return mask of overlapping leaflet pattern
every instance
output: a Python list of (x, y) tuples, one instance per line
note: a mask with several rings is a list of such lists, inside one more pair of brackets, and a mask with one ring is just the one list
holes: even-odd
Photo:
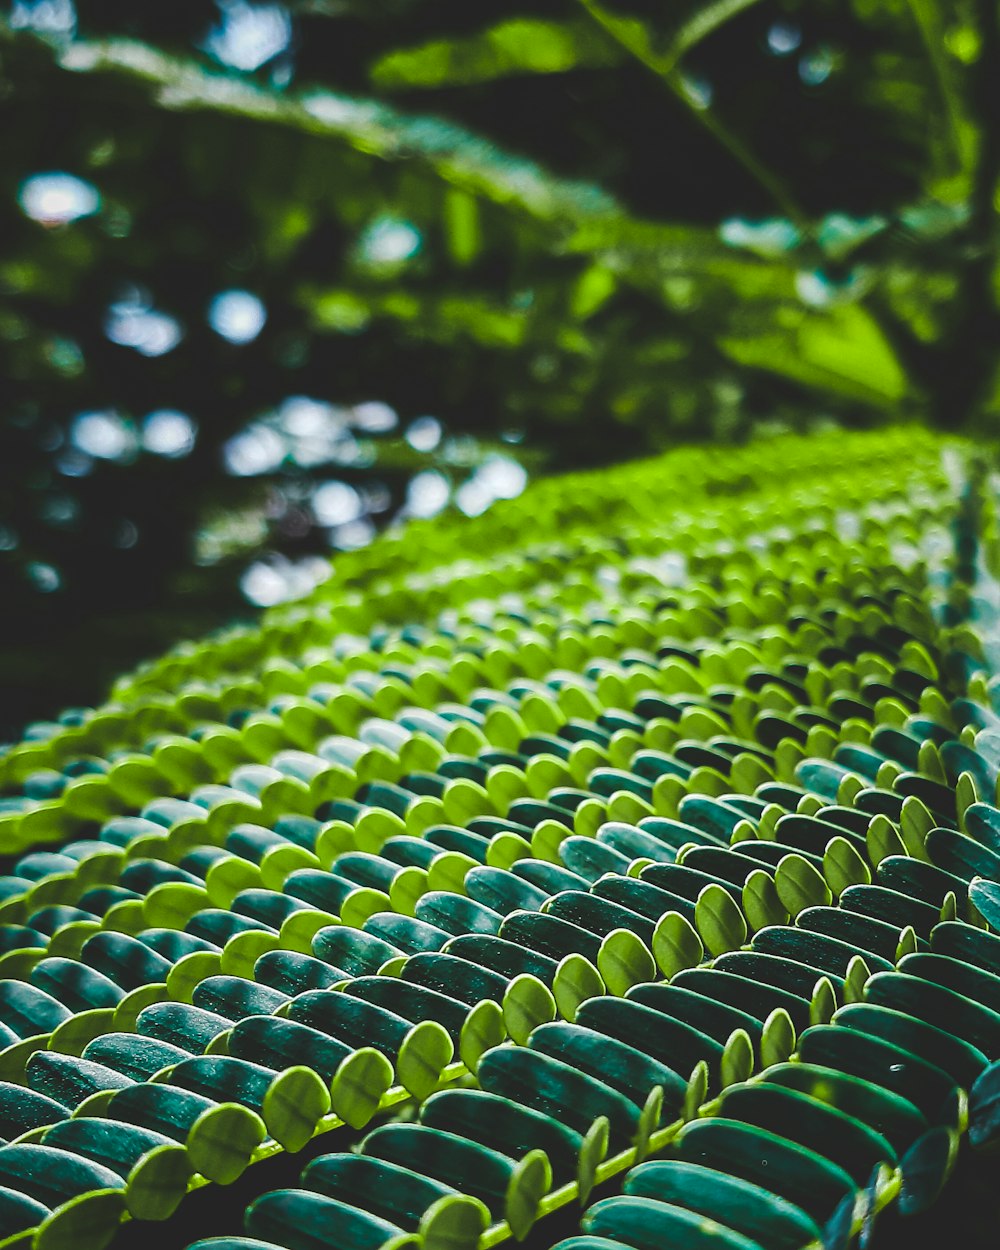
[[(313, 1159), (296, 1188), (263, 1194), (247, 1210), (245, 1231), (198, 1246), (381, 1248), (415, 1242), (456, 1250), (522, 1238), (549, 1210), (578, 1201), (584, 1226), (574, 1248), (842, 1245), (892, 1199), (907, 1213), (925, 1209), (947, 1178), (962, 1132), (984, 1147), (1000, 1132), (1000, 874), (1000, 701), (977, 630), (990, 623), (994, 499), (969, 450), (909, 429), (767, 442), (724, 454), (690, 451), (596, 476), (550, 480), (475, 522), (420, 526), (347, 558), (313, 599), (273, 613), (261, 626), (179, 651), (118, 684), (115, 704), (34, 729), (1, 759), (0, 830), (14, 865), (0, 885), (0, 1245), (104, 1247), (122, 1218), (169, 1219), (192, 1185), (233, 1182), (252, 1162), (343, 1123), (360, 1132), (382, 1115), (354, 1152)], [(616, 1177), (623, 1192), (591, 1203), (593, 1188)]]

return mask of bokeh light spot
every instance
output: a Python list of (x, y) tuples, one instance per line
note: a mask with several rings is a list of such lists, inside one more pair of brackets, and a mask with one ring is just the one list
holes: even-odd
[(168, 314), (155, 310), (146, 296), (138, 291), (131, 291), (109, 308), (105, 323), (105, 331), (109, 339), (117, 344), (132, 348), (147, 357), (157, 357), (167, 353), (177, 346), (182, 336), (181, 324)]
[(240, 584), (243, 594), (250, 602), (263, 607), (273, 606), (283, 601), (289, 597), (288, 579), (281, 569), (263, 561), (258, 561), (251, 565), (242, 575)]
[(512, 499), (522, 493), (527, 484), (527, 472), (519, 462), (508, 456), (490, 456), (484, 463), (476, 475), (488, 488), (496, 499)]
[(375, 530), (371, 522), (365, 519), (358, 519), (347, 524), (335, 527), (331, 533), (331, 541), (333, 545), (343, 550), (356, 550), (368, 544), (375, 536)]
[(86, 476), (93, 470), (94, 462), (92, 457), (76, 448), (69, 448), (60, 454), (55, 463), (58, 472), (66, 477), (81, 478)]
[(274, 471), (282, 464), (286, 453), (285, 442), (276, 431), (266, 425), (255, 423), (229, 440), (223, 447), (223, 460), (227, 472), (235, 476), (254, 476)]
[(78, 519), (80, 510), (79, 502), (73, 497), (66, 495), (55, 495), (45, 499), (40, 506), (40, 514), (47, 523), (54, 526), (63, 526), (70, 525)]
[(237, 345), (249, 344), (259, 335), (267, 319), (267, 313), (264, 303), (250, 291), (233, 289), (216, 295), (209, 306), (208, 320), (211, 328), (222, 337)]
[(194, 447), (197, 435), (197, 428), (193, 419), (180, 411), (164, 409), (155, 411), (147, 415), (143, 423), (142, 444), (146, 451), (168, 458), (178, 458), (188, 455)]
[(399, 266), (416, 255), (421, 248), (422, 238), (415, 226), (405, 221), (384, 217), (376, 220), (364, 231), (359, 241), (359, 254), (362, 262), (375, 268)]
[(256, 70), (288, 49), (291, 38), (291, 20), (284, 5), (249, 3), (245, 0), (217, 0), (221, 21), (212, 30), (202, 45), (205, 51), (224, 64), (245, 72)]
[(74, 418), (71, 428), (71, 440), (76, 449), (89, 457), (108, 460), (123, 460), (134, 451), (136, 441), (133, 429), (120, 415), (112, 411), (81, 412)]
[(131, 549), (137, 545), (139, 538), (139, 530), (135, 523), (127, 518), (122, 518), (116, 527), (113, 539), (114, 545), (120, 549)]
[(330, 576), (331, 568), (327, 561), (317, 556), (308, 556), (295, 563), (279, 554), (254, 561), (244, 572), (240, 580), (241, 589), (245, 598), (255, 606), (270, 607), (308, 593), (318, 584)]
[(355, 405), (350, 412), (351, 424), (360, 431), (371, 434), (387, 433), (395, 429), (398, 423), (398, 417), (394, 409), (386, 403), (377, 401), (370, 401)]
[(780, 21), (774, 23), (768, 31), (767, 36), (768, 49), (776, 56), (786, 56), (792, 53), (800, 46), (802, 37), (800, 28), (790, 23)]
[(59, 572), (53, 565), (41, 562), (32, 562), (27, 567), (27, 574), (35, 589), (44, 594), (52, 593), (60, 589), (62, 582)]
[(313, 514), (320, 525), (329, 526), (342, 526), (355, 521), (362, 516), (364, 509), (361, 497), (356, 489), (347, 483), (339, 481), (331, 481), (320, 484), (314, 491), (311, 504)]
[(835, 58), (831, 49), (827, 47), (820, 47), (804, 54), (800, 59), (798, 68), (800, 80), (806, 85), (813, 87), (822, 85), (830, 76), (835, 66)]
[(101, 201), (98, 191), (89, 183), (68, 173), (55, 172), (36, 174), (26, 179), (21, 185), (18, 195), (20, 206), (27, 216), (48, 227), (64, 225), (95, 213), (99, 210)]
[(10, 12), (10, 25), (12, 29), (24, 29), (31, 30), (41, 35), (69, 38), (75, 33), (77, 21), (75, 6), (71, 0), (15, 0)]
[(415, 475), (408, 484), (406, 502), (406, 510), (409, 515), (420, 518), (429, 518), (435, 516), (447, 505), (451, 492), (450, 483), (445, 475), (435, 470), (426, 470)]
[(440, 422), (432, 416), (421, 416), (412, 421), (408, 427), (405, 434), (406, 440), (414, 450), (425, 453), (433, 451), (438, 445), (442, 436), (442, 427)]

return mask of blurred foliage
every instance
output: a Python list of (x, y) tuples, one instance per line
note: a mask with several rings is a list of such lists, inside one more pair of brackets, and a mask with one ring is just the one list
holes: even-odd
[(739, 439), (761, 423), (799, 427), (827, 419), (862, 425), (897, 415), (987, 427), (999, 411), (996, 200), (1000, 173), (1000, 34), (993, 0), (563, 0), (463, 4), (450, 0), (7, 0), (0, 7), (0, 595), (5, 610), (0, 737), (70, 701), (93, 701), (114, 672), (176, 640), (313, 584), (329, 551), (364, 544), (377, 527), (452, 505), (472, 513), (521, 488), (526, 471), (607, 462), (693, 438)]

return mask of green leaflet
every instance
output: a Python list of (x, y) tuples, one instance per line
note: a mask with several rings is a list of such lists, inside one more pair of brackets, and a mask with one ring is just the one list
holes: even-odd
[(775, 1065), (780, 1064), (789, 1058), (795, 1048), (796, 1037), (794, 1026), (787, 1012), (779, 1007), (774, 1009), (764, 1022), (759, 1046), (761, 1070), (765, 1073)]
[(656, 967), (649, 950), (634, 933), (626, 929), (615, 929), (602, 942), (597, 958), (597, 968), (610, 993), (622, 995), (633, 985), (651, 978), (655, 975)]
[(649, 1250), (667, 1244), (689, 1250), (706, 1250), (710, 1247), (718, 1247), (722, 1250), (759, 1250), (758, 1243), (727, 1228), (724, 1224), (663, 1201), (629, 1196), (608, 1198), (594, 1205), (585, 1216), (584, 1229), (598, 1237), (609, 1237), (644, 1250)]
[(331, 1109), (331, 1094), (319, 1076), (310, 1067), (300, 1066), (281, 1071), (269, 1087), (262, 1101), (261, 1113), (270, 1135), (285, 1149), (292, 1152), (302, 1148), (314, 1134), (321, 1119)]
[(1000, 886), (991, 881), (980, 878), (974, 878), (969, 887), (969, 898), (986, 921), (994, 931), (1000, 932)]
[(700, 963), (704, 953), (702, 941), (695, 929), (684, 917), (676, 913), (668, 913), (659, 922), (653, 936), (652, 952), (660, 971), (668, 978), (684, 968), (693, 967)]
[(50, 1212), (49, 1208), (37, 1200), (8, 1189), (0, 1201), (0, 1209), (4, 1223), (5, 1238), (17, 1238), (18, 1234), (25, 1234), (25, 1240), (20, 1244), (29, 1244), (33, 1238), (35, 1228), (49, 1216)]
[[(416, 1237), (407, 1237), (399, 1227), (346, 1204), (319, 1194), (290, 1189), (273, 1191), (256, 1200), (248, 1209), (246, 1219), (248, 1232), (269, 1239), (279, 1236), (287, 1245), (290, 1239), (296, 1245), (316, 1244), (317, 1235), (321, 1244), (340, 1245), (351, 1250), (374, 1250), (390, 1244), (395, 1248), (416, 1244)], [(337, 1241), (330, 1235), (335, 1227), (337, 1231)], [(307, 1234), (297, 1230), (311, 1230)]]
[(647, 1054), (681, 1074), (692, 1071), (701, 1061), (707, 1063), (709, 1082), (713, 1089), (718, 1087), (720, 1064), (725, 1050), (722, 1043), (681, 1019), (636, 1002), (607, 997), (592, 1000), (581, 1008), (576, 1020), (583, 1026), (617, 1039)]
[[(587, 1190), (593, 1185), (595, 1165), (601, 1161), (588, 1146), (585, 1136), (541, 1112), (496, 1094), (480, 1091), (455, 1090), (439, 1092), (431, 1097), (421, 1111), (421, 1124), (473, 1139), (511, 1158), (519, 1158), (530, 1149), (543, 1150), (551, 1165), (553, 1182), (556, 1186), (582, 1179)], [(607, 1144), (605, 1130), (602, 1139), (604, 1150)]]
[(638, 1105), (655, 1086), (664, 1089), (664, 1114), (668, 1116), (683, 1107), (688, 1081), (664, 1063), (651, 1057), (642, 1050), (607, 1034), (584, 1026), (558, 1022), (539, 1026), (529, 1040), (530, 1048), (564, 1061), (573, 1067), (604, 1082)]
[(854, 1187), (851, 1177), (838, 1166), (805, 1146), (792, 1143), (761, 1128), (726, 1119), (699, 1120), (683, 1127), (671, 1149), (670, 1156), (684, 1162), (709, 1166), (761, 1186), (799, 1207), (815, 1220), (823, 1220)]
[(619, 1148), (631, 1142), (640, 1126), (639, 1107), (598, 1079), (580, 1072), (561, 1061), (530, 1049), (520, 1048), (498, 1048), (481, 1062), (478, 1077), (482, 1087), (551, 1116), (558, 1107), (562, 1121), (583, 1135), (587, 1133), (595, 1120), (605, 1116), (610, 1125), (612, 1146)]
[(334, 1113), (355, 1130), (365, 1126), (379, 1108), (382, 1098), (392, 1084), (394, 1075), (392, 1066), (382, 1053), (372, 1047), (361, 1047), (339, 1065), (331, 1081), (330, 1088), (331, 1107)]
[(713, 1169), (677, 1160), (646, 1163), (630, 1172), (624, 1186), (625, 1194), (653, 1199), (658, 1203), (679, 1202), (687, 1209), (710, 1219), (720, 1212), (725, 1212), (725, 1223), (736, 1232), (763, 1245), (773, 1246), (777, 1250), (795, 1250), (819, 1236), (818, 1226), (795, 1205), (770, 1193), (768, 1189)]
[(129, 1214), (138, 1219), (159, 1220), (168, 1218), (176, 1209), (187, 1190), (191, 1169), (187, 1153), (182, 1147), (160, 1134), (109, 1120), (84, 1118), (74, 1118), (50, 1128), (43, 1138), (43, 1144), (67, 1151), (104, 1165), (113, 1164), (116, 1171), (126, 1178), (125, 1201)]
[(120, 1221), (124, 1207), (123, 1197), (117, 1190), (94, 1190), (71, 1198), (40, 1225), (33, 1244), (41, 1250), (61, 1250), (75, 1246), (102, 1247), (108, 1243)]
[(845, 1006), (837, 1013), (836, 1022), (850, 1029), (855, 1029), (920, 1056), (941, 1069), (957, 1084), (967, 1089), (986, 1065), (986, 1055), (967, 1042), (912, 1016), (880, 1004), (867, 1002)]
[(765, 871), (759, 869), (752, 872), (747, 878), (743, 888), (741, 903), (743, 912), (751, 929), (758, 931), (768, 926), (781, 924), (787, 917), (788, 913), (785, 905), (777, 891), (774, 878)]
[(597, 969), (581, 955), (571, 954), (561, 960), (552, 983), (552, 993), (559, 1011), (566, 1020), (573, 1021), (582, 1003), (602, 992), (605, 987)]
[(911, 1102), (886, 1090), (883, 1086), (853, 1075), (847, 1075), (833, 1068), (805, 1063), (785, 1063), (776, 1065), (760, 1075), (762, 1080), (800, 1091), (814, 1099), (844, 1112), (862, 1123), (877, 1125), (879, 1131), (898, 1153), (915, 1141), (928, 1126), (925, 1118)]
[(230, 1183), (238, 1178), (245, 1169), (253, 1152), (265, 1138), (266, 1126), (251, 1110), (233, 1103), (221, 1103), (202, 1112), (190, 1127), (185, 1143), (193, 1169), (211, 1180), (224, 1184)]
[(464, 1176), (466, 1192), (486, 1204), (494, 1223), (514, 1215), (518, 1231), (526, 1231), (534, 1219), (538, 1203), (549, 1185), (547, 1161), (542, 1153), (525, 1156), (528, 1166), (519, 1170), (512, 1160), (490, 1149), (422, 1125), (396, 1124), (378, 1129), (366, 1138), (362, 1148), (363, 1155), (386, 1160), (447, 1184), (450, 1177), (460, 1175)]
[(706, 886), (698, 898), (695, 923), (708, 951), (714, 955), (721, 955), (727, 951), (736, 949), (743, 944), (747, 935), (746, 921), (730, 895), (720, 885)]
[(930, 1130), (919, 1139), (902, 1158), (900, 1165), (902, 1176), (898, 1207), (903, 1215), (913, 1215), (925, 1210), (932, 1204), (945, 1184), (957, 1158), (958, 1137), (954, 1130), (940, 1126)]
[[(632, 1191), (595, 1211), (625, 1235), (695, 1244), (709, 1237), (765, 1247), (848, 1233), (899, 1191), (916, 1211), (933, 1198), (968, 1114), (977, 1142), (992, 1141), (1000, 938), (963, 922), (966, 882), (992, 863), (993, 810), (963, 783), (964, 807), (946, 784), (976, 773), (974, 726), (991, 723), (991, 687), (978, 677), (978, 710), (933, 684), (978, 651), (964, 632), (939, 633), (927, 605), (952, 610), (933, 560), (912, 566), (892, 554), (955, 511), (936, 459), (913, 435), (920, 516), (893, 513), (910, 444), (871, 441), (872, 464), (839, 461), (837, 440), (798, 444), (790, 461), (759, 447), (728, 478), (693, 460), (688, 516), (669, 538), (687, 571), (670, 573), (671, 545), (642, 528), (643, 509), (662, 511), (657, 480), (638, 474), (595, 496), (614, 544), (594, 532), (588, 492), (540, 496), (530, 559), (468, 557), (451, 569), (434, 535), (345, 560), (348, 593), (277, 611), (217, 672), (255, 671), (181, 696), (193, 721), (248, 711), (237, 731), (192, 737), (182, 764), (198, 801), (157, 798), (135, 747), (156, 717), (125, 726), (116, 785), (134, 790), (148, 816), (113, 818), (106, 859), (83, 838), (17, 860), (4, 986), (5, 1076), (66, 1095), (74, 1119), (43, 1099), (22, 1132), (117, 1133), (107, 1150), (131, 1213), (168, 1211), (191, 1174), (231, 1182), (256, 1156), (300, 1148), (339, 1119), (357, 1130), (407, 1097), (424, 1104), (372, 1133), (353, 1162), (317, 1168), (255, 1206), (249, 1231), (275, 1239), (311, 1235), (308, 1219), (338, 1221), (359, 1246), (421, 1237), (445, 1250), (526, 1234), (538, 1217), (657, 1150), (664, 1192)], [(808, 529), (835, 507), (865, 518), (851, 551)], [(488, 539), (525, 526), (521, 504), (480, 523)], [(140, 1157), (124, 1156), (130, 1129), (158, 1142)], [(798, 525), (813, 536), (824, 577), (813, 577)], [(420, 628), (424, 577), (441, 618)], [(742, 537), (790, 533), (758, 551)], [(25, 784), (55, 795), (58, 783), (28, 774)], [(666, 1182), (687, 1176), (690, 1201)]]
[(512, 1040), (519, 1044), (525, 1044), (535, 1026), (554, 1020), (556, 1012), (556, 1003), (551, 993), (539, 980), (527, 973), (512, 979), (505, 992), (501, 1006), (505, 1028)]
[(302, 1180), (307, 1187), (328, 1197), (348, 1201), (407, 1228), (419, 1221), (419, 1230), (425, 1242), (456, 1250), (475, 1245), (489, 1218), (488, 1211), (477, 1199), (461, 1196), (445, 1185), (393, 1164), (359, 1155), (331, 1155), (316, 1160), (303, 1171)]
[(808, 907), (829, 905), (832, 897), (830, 887), (819, 872), (803, 857), (797, 855), (787, 855), (779, 862), (775, 876), (775, 890), (784, 905), (793, 918)]

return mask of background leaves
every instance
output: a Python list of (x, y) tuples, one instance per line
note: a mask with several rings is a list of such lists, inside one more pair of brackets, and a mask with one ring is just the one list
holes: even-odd
[(739, 439), (756, 426), (875, 422), (899, 415), (989, 429), (1000, 395), (990, 343), (997, 319), (994, 197), (1000, 164), (990, 66), (998, 46), (995, 6), (975, 0), (725, 0), (657, 6), (645, 0), (536, 0), (516, 6), (415, 0), (184, 1), (13, 0), (0, 27), (0, 366), (7, 385), (0, 409), (0, 590), (6, 611), (0, 732), (12, 736), (27, 717), (98, 697), (113, 673), (176, 640), (313, 585), (329, 552), (364, 544), (378, 527), (451, 505), (472, 513), (521, 488), (526, 474), (635, 456), (685, 439)]

